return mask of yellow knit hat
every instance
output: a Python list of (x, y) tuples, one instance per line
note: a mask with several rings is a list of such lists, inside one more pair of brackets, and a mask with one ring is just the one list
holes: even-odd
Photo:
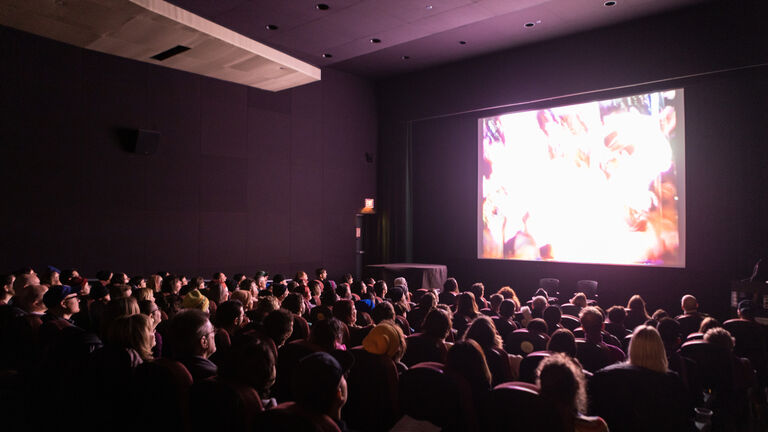
[(182, 304), (182, 308), (187, 309), (198, 309), (204, 312), (208, 312), (209, 308), (209, 302), (208, 298), (203, 295), (198, 289), (194, 289), (188, 293), (183, 297)]
[(382, 322), (372, 329), (364, 339), (362, 344), (364, 349), (368, 352), (373, 354), (384, 355), (388, 357), (393, 357), (400, 350), (403, 337), (402, 332), (396, 325)]

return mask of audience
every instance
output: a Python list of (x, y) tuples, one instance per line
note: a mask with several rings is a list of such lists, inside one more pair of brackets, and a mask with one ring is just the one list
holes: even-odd
[[(163, 272), (147, 277), (101, 271), (92, 286), (76, 269), (60, 272), (52, 267), (43, 273), (44, 286), (31, 268), (0, 277), (0, 334), (4, 347), (0, 360), (0, 377), (20, 376), (27, 389), (16, 398), (30, 406), (9, 415), (11, 430), (35, 429), (53, 422), (33, 416), (37, 394), (71, 395), (92, 408), (92, 419), (100, 424), (116, 419), (135, 402), (133, 385), (152, 383), (170, 388), (178, 382), (195, 382), (179, 388), (175, 403), (191, 417), (178, 430), (346, 430), (348, 426), (387, 430), (407, 409), (398, 406), (397, 375), (422, 362), (459, 388), (466, 409), (456, 430), (477, 430), (482, 420), (478, 416), (493, 386), (516, 379), (524, 365), (531, 380), (536, 369), (538, 396), (565, 431), (691, 430), (695, 406), (708, 406), (700, 379), (700, 363), (684, 356), (686, 336), (710, 347), (719, 346), (730, 360), (722, 372), (733, 376), (733, 388), (726, 401), (750, 401), (754, 410), (764, 410), (765, 328), (755, 321), (755, 307), (749, 300), (738, 304), (738, 319), (720, 322), (700, 311), (697, 299), (689, 294), (680, 299), (683, 313), (673, 319), (658, 311), (649, 318), (643, 298), (634, 294), (625, 307), (613, 305), (605, 311), (589, 305), (581, 292), (569, 300), (580, 308), (580, 330), (572, 320), (562, 322), (560, 304), (541, 290), (522, 309), (515, 291), (505, 286), (487, 300), (482, 282), (461, 290), (455, 279), (447, 280), (440, 295), (425, 288), (410, 292), (404, 279), (397, 279), (390, 289), (384, 281), (347, 280), (339, 285), (327, 278), (327, 270), (319, 268), (313, 281), (301, 271), (288, 283), (278, 274), (267, 288), (265, 271), (248, 280), (242, 273), (230, 279), (218, 272), (207, 285), (201, 277), (187, 278)], [(531, 356), (510, 356), (502, 347), (502, 339), (511, 334), (543, 334), (547, 351)], [(760, 427), (747, 405), (721, 402), (714, 408), (717, 416)], [(379, 419), (384, 405), (362, 404), (360, 392), (379, 393), (388, 413)], [(394, 375), (386, 380), (370, 374), (373, 365), (387, 363)], [(361, 423), (350, 412), (369, 412), (372, 423)], [(619, 346), (628, 340), (627, 358)], [(131, 430), (129, 422), (112, 428)], [(587, 398), (585, 375), (591, 375)], [(348, 393), (346, 375), (351, 370), (350, 389)], [(167, 407), (156, 406), (158, 415)], [(66, 381), (67, 387), (53, 388)]]

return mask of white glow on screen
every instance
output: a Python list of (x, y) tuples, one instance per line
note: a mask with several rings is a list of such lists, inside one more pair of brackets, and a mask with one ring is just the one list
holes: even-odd
[(483, 258), (685, 267), (684, 131), (683, 90), (678, 89), (566, 106), (505, 114), (479, 119), (479, 150), (478, 257)]

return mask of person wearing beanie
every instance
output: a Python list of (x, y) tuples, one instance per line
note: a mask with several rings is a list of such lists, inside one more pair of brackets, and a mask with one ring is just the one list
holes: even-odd
[(185, 295), (182, 300), (182, 309), (197, 309), (203, 312), (209, 312), (209, 302), (208, 298), (203, 295), (199, 290), (195, 289)]
[(374, 327), (363, 340), (362, 346), (364, 350), (372, 354), (381, 355), (391, 358), (394, 362), (399, 362), (405, 352), (406, 346), (405, 337), (401, 329), (394, 323), (383, 321)]
[(78, 295), (78, 291), (67, 285), (54, 285), (46, 291), (43, 297), (43, 302), (47, 308), (47, 311), (41, 318), (44, 323), (50, 321), (60, 319), (64, 320), (73, 325), (72, 315), (80, 312), (80, 300)]

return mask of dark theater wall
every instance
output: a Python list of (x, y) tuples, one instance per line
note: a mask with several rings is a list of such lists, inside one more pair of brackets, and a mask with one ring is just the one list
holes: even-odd
[[(768, 254), (768, 227), (764, 220), (768, 210), (768, 106), (768, 33), (761, 17), (767, 17), (766, 7), (755, 2), (716, 2), (618, 26), (601, 29), (393, 78), (379, 83), (380, 123), (379, 200), (385, 237), (383, 251), (390, 261), (408, 260), (443, 264), (464, 285), (480, 280), (492, 291), (507, 283), (527, 297), (533, 293), (540, 277), (560, 277), (566, 294), (570, 294), (578, 279), (598, 279), (605, 304), (625, 304), (632, 293), (641, 293), (648, 301), (651, 314), (659, 306), (677, 315), (680, 296), (685, 292), (695, 293), (706, 310), (728, 314), (729, 281), (749, 276), (755, 260)], [(478, 260), (476, 256), (477, 156), (477, 121), (489, 108), (591, 92), (564, 101), (595, 100), (598, 96), (677, 87), (685, 87), (687, 198), (687, 267), (683, 269)]]
[[(274, 93), (76, 48), (0, 26), (0, 123), (0, 188), (4, 199), (0, 211), (0, 273), (24, 265), (76, 266), (90, 275), (101, 268), (141, 275), (161, 270), (209, 277), (215, 271), (252, 273), (259, 269), (286, 273), (326, 266), (333, 277), (354, 270), (354, 216), (366, 197), (375, 193), (375, 165), (367, 162), (364, 153), (376, 154), (377, 127), (375, 95), (371, 84), (354, 76), (324, 69), (322, 82)], [(161, 133), (159, 151), (151, 156), (132, 154), (121, 147), (120, 128), (156, 130)]]

